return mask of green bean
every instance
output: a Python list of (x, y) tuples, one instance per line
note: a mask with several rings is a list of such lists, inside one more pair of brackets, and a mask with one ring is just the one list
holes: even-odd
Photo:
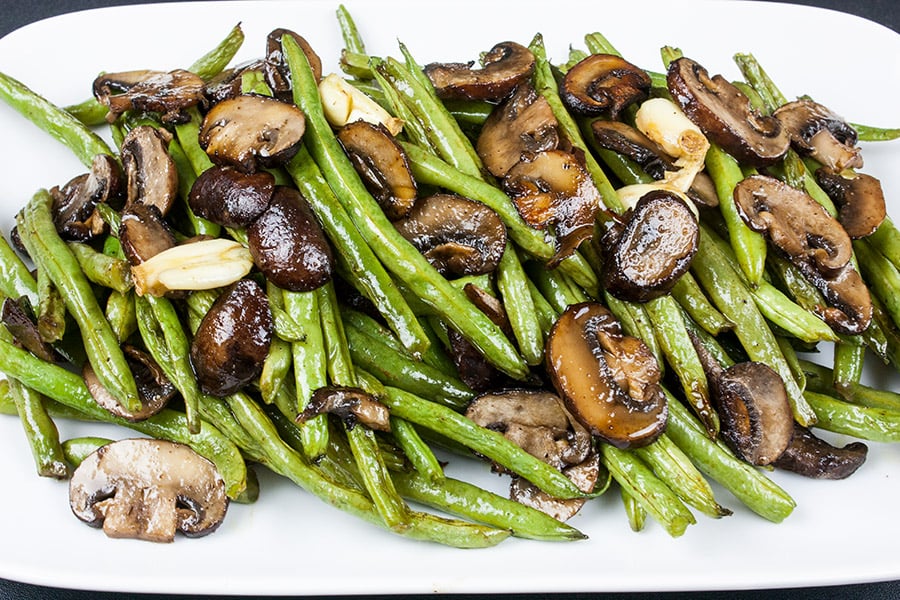
[(599, 447), (604, 464), (610, 471), (614, 480), (621, 486), (652, 516), (661, 524), (671, 537), (680, 537), (689, 525), (695, 524), (696, 520), (678, 496), (661, 480), (653, 472), (637, 455), (616, 448), (606, 443), (601, 443)]
[(120, 343), (124, 343), (131, 335), (137, 331), (137, 323), (133, 290), (126, 293), (121, 293), (113, 291), (107, 299), (105, 311), (105, 315), (115, 336)]
[(800, 363), (806, 375), (807, 385), (805, 391), (828, 395), (832, 395), (836, 392), (846, 401), (866, 407), (895, 410), (900, 411), (900, 393), (887, 390), (882, 390), (865, 385), (858, 382), (848, 382), (840, 388), (835, 387), (835, 372), (827, 367), (802, 359)]
[(367, 191), (335, 138), (322, 112), (321, 101), (315, 92), (316, 88), (311, 70), (305, 57), (294, 40), (287, 36), (283, 41), (286, 59), (291, 68), (295, 101), (307, 116), (307, 132), (305, 138), (309, 150), (333, 188), (341, 191), (341, 199), (363, 236), (385, 265), (418, 296), (434, 308), (500, 370), (517, 379), (524, 379), (528, 373), (527, 365), (495, 324), (460, 292), (454, 289), (414, 247), (399, 234)]
[(80, 242), (67, 242), (69, 247), (88, 280), (99, 285), (109, 288), (121, 293), (129, 291), (133, 286), (131, 278), (130, 264), (124, 260), (115, 258), (95, 250), (87, 244)]
[(273, 403), (276, 396), (282, 388), (289, 374), (293, 361), (291, 343), (278, 338), (273, 338), (259, 378), (259, 384), (260, 394), (263, 400), (267, 404)]
[(46, 270), (38, 269), (37, 276), (38, 308), (37, 323), (39, 334), (42, 340), (48, 343), (53, 343), (63, 339), (66, 329), (66, 321), (67, 311), (65, 302), (56, 286), (52, 282)]
[(340, 4), (336, 10), (336, 14), (345, 47), (352, 52), (361, 54), (365, 53), (365, 46), (363, 40), (352, 16), (343, 4)]
[(535, 306), (527, 286), (527, 278), (515, 249), (508, 244), (497, 268), (497, 283), (509, 321), (520, 350), (527, 364), (534, 366), (542, 363), (544, 351), (544, 340)]
[(197, 176), (213, 166), (213, 164), (209, 157), (199, 144), (199, 134), (202, 118), (199, 112), (195, 107), (186, 111), (190, 118), (188, 122), (176, 124), (175, 130), (177, 139), (184, 154), (187, 158)]
[(853, 123), (850, 125), (856, 130), (859, 141), (888, 141), (900, 138), (900, 128), (885, 128)]
[(38, 268), (45, 271), (62, 296), (69, 311), (78, 323), (90, 362), (103, 386), (128, 410), (137, 411), (141, 405), (133, 377), (116, 338), (74, 256), (56, 231), (50, 210), (52, 199), (47, 190), (40, 190), (16, 218), (21, 239)]
[(747, 81), (759, 94), (762, 98), (768, 110), (773, 111), (777, 108), (787, 103), (787, 99), (777, 88), (772, 80), (752, 55), (748, 53), (738, 53), (733, 57), (742, 74)]
[(86, 436), (84, 437), (72, 438), (62, 442), (62, 448), (66, 461), (74, 467), (77, 468), (81, 463), (86, 458), (101, 447), (110, 443), (114, 440), (93, 436)]
[(629, 525), (632, 531), (639, 532), (643, 530), (645, 526), (647, 513), (645, 509), (630, 491), (624, 487), (619, 486), (620, 495)]
[(193, 235), (197, 236), (204, 235), (217, 238), (221, 232), (221, 226), (195, 214), (189, 203), (189, 195), (197, 176), (194, 167), (179, 141), (173, 138), (168, 142), (168, 152), (176, 166), (178, 177), (179, 196), (182, 202), (180, 207), (184, 212)]
[(671, 295), (695, 322), (712, 335), (716, 335), (732, 329), (735, 326), (716, 309), (702, 291), (691, 273), (687, 272), (680, 277), (671, 291)]
[(900, 275), (900, 269), (896, 268), (885, 256), (873, 248), (863, 240), (854, 242), (854, 249), (859, 258), (861, 271), (871, 292), (879, 299), (895, 324), (900, 324)]
[(393, 437), (418, 474), (428, 483), (434, 485), (439, 484), (445, 480), (445, 475), (442, 467), (429, 446), (425, 443), (412, 424), (405, 420), (391, 416), (391, 430)]
[(833, 381), (834, 385), (839, 391), (847, 388), (854, 384), (859, 383), (863, 368), (866, 346), (856, 341), (856, 343), (849, 341), (836, 343), (834, 347), (834, 372)]
[(843, 401), (828, 395), (808, 391), (804, 393), (817, 418), (816, 427), (829, 431), (875, 442), (900, 442), (900, 411), (886, 408), (878, 408), (858, 405)]
[(7, 297), (14, 298), (26, 297), (33, 306), (38, 304), (37, 282), (22, 260), (10, 245), (5, 236), (0, 235), (0, 292)]
[(8, 385), (33, 456), (37, 472), (40, 476), (61, 479), (67, 479), (70, 472), (60, 441), (57, 427), (43, 406), (43, 399), (41, 395), (14, 379), (10, 379)]
[(757, 307), (767, 319), (804, 342), (811, 343), (822, 341), (838, 341), (838, 336), (828, 325), (814, 314), (795, 303), (778, 289), (767, 282), (763, 281), (755, 288), (750, 289)]
[(895, 267), (900, 268), (900, 232), (889, 216), (886, 216), (879, 227), (866, 239), (870, 244), (881, 252)]
[(242, 46), (245, 37), (239, 22), (228, 33), (219, 44), (190, 65), (187, 70), (208, 81), (226, 68)]
[(553, 307), (530, 278), (526, 277), (526, 283), (534, 305), (539, 322), (542, 334), (546, 337), (549, 333), (559, 314)]

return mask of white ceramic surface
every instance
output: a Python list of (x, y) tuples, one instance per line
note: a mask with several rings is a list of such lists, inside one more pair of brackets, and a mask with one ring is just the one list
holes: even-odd
[[(814, 482), (776, 472), (774, 478), (796, 498), (799, 507), (785, 523), (773, 525), (747, 512), (726, 492), (719, 490), (720, 501), (735, 510), (734, 516), (716, 521), (703, 517), (679, 539), (671, 539), (653, 522), (639, 535), (630, 531), (616, 493), (593, 502), (571, 522), (591, 536), (587, 542), (560, 544), (510, 540), (491, 550), (463, 551), (404, 540), (334, 510), (294, 486), (263, 473), (261, 499), (253, 506), (234, 505), (223, 527), (210, 537), (164, 545), (110, 539), (74, 519), (67, 506), (65, 484), (35, 477), (29, 453), (16, 419), (0, 417), (0, 532), (0, 577), (66, 587), (143, 592), (253, 594), (344, 594), (367, 593), (629, 591), (757, 588), (873, 581), (900, 577), (897, 542), (900, 537), (900, 446), (872, 444), (869, 461), (855, 476), (844, 482)], [(660, 45), (675, 45), (716, 73), (738, 77), (731, 55), (752, 50), (789, 97), (808, 93), (856, 123), (900, 125), (900, 36), (870, 22), (832, 12), (772, 3), (681, 0), (677, 3), (627, 2), (422, 2), (397, 1), (347, 2), (373, 55), (397, 54), (396, 40), (404, 41), (421, 62), (470, 60), (499, 40), (512, 39), (525, 43), (540, 31), (554, 60), (564, 60), (569, 45), (582, 46), (582, 34), (600, 30), (634, 63), (658, 69)], [(265, 34), (274, 27), (288, 27), (305, 36), (334, 70), (341, 41), (334, 13), (336, 1), (202, 2), (121, 7), (69, 15), (33, 24), (0, 40), (0, 68), (62, 105), (87, 98), (97, 72), (141, 68), (169, 69), (189, 64), (211, 47), (239, 20), (248, 36), (241, 59), (262, 54)], [(63, 183), (83, 169), (69, 152), (7, 108), (0, 105), (0, 224), (6, 232), (16, 211), (38, 187)], [(865, 146), (866, 171), (881, 178), (894, 210), (900, 193), (900, 142)], [(453, 459), (449, 472), (474, 479), (502, 493), (505, 483), (478, 464)], [(900, 391), (899, 377), (877, 369), (866, 373), (867, 380)], [(107, 430), (63, 421), (63, 437)]]

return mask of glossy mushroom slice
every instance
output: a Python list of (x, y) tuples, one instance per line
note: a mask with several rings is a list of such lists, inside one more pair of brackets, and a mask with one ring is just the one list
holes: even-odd
[(313, 72), (316, 82), (320, 81), (322, 77), (322, 61), (307, 40), (295, 32), (285, 28), (276, 28), (267, 35), (265, 67), (266, 82), (276, 97), (287, 101), (291, 101), (291, 85), (289, 71), (283, 54), (282, 39), (284, 35), (289, 35), (295, 40), (307, 59)]
[(192, 341), (190, 352), (190, 358), (201, 389), (206, 393), (216, 396), (225, 396), (239, 390), (260, 373), (269, 349), (274, 329), (273, 319), (265, 292), (254, 280), (243, 279), (228, 287), (216, 300), (211, 308), (203, 318)]
[(502, 183), (504, 190), (509, 194), (522, 218), (531, 226), (538, 229), (554, 228), (558, 245), (556, 252), (546, 265), (551, 268), (575, 252), (579, 245), (593, 236), (596, 215), (602, 204), (602, 199), (583, 163), (583, 159), (575, 154), (556, 150), (547, 150), (516, 164), (507, 174)]
[(792, 147), (803, 156), (809, 156), (827, 167), (839, 171), (850, 168), (859, 168), (864, 165), (860, 150), (857, 146), (858, 136), (856, 130), (844, 120), (826, 107), (809, 99), (801, 99), (781, 106), (772, 115), (782, 123), (784, 129), (790, 134)]
[(137, 203), (156, 206), (163, 216), (167, 215), (175, 201), (178, 193), (178, 172), (174, 161), (169, 154), (167, 146), (171, 136), (165, 130), (147, 126), (138, 126), (131, 130), (122, 141), (121, 156), (127, 182), (127, 201), (129, 205)]
[(443, 99), (459, 99), (500, 101), (520, 83), (530, 77), (534, 71), (536, 60), (531, 51), (526, 47), (514, 42), (508, 41), (494, 45), (482, 58), (483, 69), (472, 69), (472, 63), (432, 63), (425, 66), (424, 71), (432, 83), (439, 97)]
[(785, 154), (790, 144), (790, 136), (775, 117), (762, 115), (752, 108), (749, 100), (739, 89), (719, 75), (710, 77), (706, 69), (691, 59), (683, 57), (672, 62), (667, 73), (667, 85), (672, 97), (685, 113), (703, 132), (709, 139), (719, 145), (742, 163), (759, 167), (773, 164)]
[(653, 354), (641, 340), (623, 334), (620, 324), (606, 308), (599, 304), (589, 302), (569, 306), (552, 327), (546, 345), (547, 368), (554, 386), (570, 411), (591, 433), (620, 448), (638, 447), (651, 443), (664, 431), (668, 412), (666, 400), (660, 385), (661, 372)]
[(0, 306), (0, 320), (19, 345), (42, 360), (50, 362), (59, 362), (61, 358), (50, 343), (44, 340), (41, 335), (29, 302), (24, 298), (16, 299), (5, 297)]
[(359, 120), (347, 124), (339, 130), (336, 137), (368, 190), (378, 202), (389, 219), (396, 220), (407, 216), (412, 208), (417, 196), (417, 185), (411, 173), (406, 154), (387, 129), (383, 126)]
[(94, 527), (102, 527), (107, 536), (115, 538), (133, 538), (156, 542), (172, 542), (177, 530), (190, 537), (199, 537), (214, 532), (223, 521), (229, 504), (224, 482), (212, 462), (198, 454), (188, 446), (164, 440), (144, 439), (126, 439), (104, 445), (84, 459), (74, 473), (69, 484), (69, 504), (76, 517)]
[(352, 428), (361, 423), (372, 429), (388, 432), (391, 430), (390, 423), (390, 414), (387, 407), (370, 394), (359, 388), (336, 386), (327, 386), (314, 391), (307, 406), (297, 417), (297, 422), (302, 423), (320, 414), (328, 413), (333, 414), (340, 418), (348, 428)]
[(599, 147), (624, 155), (637, 163), (652, 177), (657, 180), (662, 179), (666, 171), (674, 169), (673, 160), (665, 153), (661, 147), (636, 128), (622, 122), (599, 119), (591, 121), (591, 130), (594, 140)]
[(772, 465), (777, 468), (794, 472), (809, 478), (834, 480), (845, 479), (857, 471), (864, 463), (867, 457), (868, 447), (864, 442), (853, 442), (843, 447), (836, 447), (813, 434), (810, 430), (795, 423), (792, 440), (788, 447)]
[(821, 317), (837, 331), (851, 335), (860, 333), (868, 327), (872, 317), (872, 304), (868, 289), (851, 262), (852, 246), (850, 238), (837, 220), (830, 216), (824, 208), (804, 192), (796, 189), (775, 178), (761, 175), (753, 175), (743, 180), (734, 189), (734, 199), (740, 216), (752, 229), (762, 232), (800, 271), (803, 275), (821, 291), (830, 306), (819, 309)]
[(488, 171), (496, 177), (502, 178), (524, 156), (530, 156), (543, 151), (557, 148), (560, 143), (558, 123), (546, 99), (535, 91), (529, 82), (524, 82), (515, 88), (513, 94), (493, 109), (482, 128), (476, 143), (476, 150)]
[(867, 174), (857, 173), (848, 174), (824, 167), (816, 170), (816, 180), (839, 209), (838, 220), (851, 238), (858, 239), (872, 234), (879, 227), (886, 217), (886, 208), (883, 190), (879, 180)]
[(275, 177), (266, 170), (250, 174), (244, 173), (231, 167), (219, 167), (213, 166), (199, 175), (193, 184), (188, 199), (190, 208), (197, 215), (223, 226), (243, 228), (248, 226), (266, 210), (275, 191)]
[(305, 116), (296, 106), (263, 96), (243, 95), (217, 103), (205, 116), (199, 134), (199, 142), (214, 163), (222, 166), (230, 165), (244, 172), (253, 172), (262, 167), (274, 167), (282, 165), (293, 157), (299, 149), (305, 129)]
[(304, 197), (292, 188), (277, 186), (265, 211), (247, 228), (248, 244), (255, 265), (278, 287), (291, 291), (309, 291), (319, 287), (331, 279), (334, 266), (331, 248), (320, 225)]
[(190, 120), (185, 110), (205, 101), (204, 90), (205, 83), (198, 75), (182, 69), (167, 72), (148, 70), (138, 70), (114, 73), (108, 73), (98, 76), (93, 83), (93, 93), (99, 102), (109, 107), (108, 121), (113, 122), (123, 113), (129, 110), (135, 110), (161, 113), (161, 118), (164, 123), (178, 123)]
[(699, 228), (696, 217), (686, 203), (677, 194), (663, 190), (653, 190), (642, 197), (624, 217), (624, 223), (611, 227), (601, 239), (601, 251), (604, 258), (602, 274), (604, 288), (619, 299), (635, 302), (645, 302), (663, 295), (672, 289), (679, 279), (690, 267), (691, 262), (699, 247)]
[(176, 240), (172, 231), (155, 205), (148, 205), (137, 203), (125, 208), (122, 213), (119, 229), (119, 239), (122, 250), (131, 265), (136, 266), (165, 251), (176, 246)]
[(499, 262), (506, 245), (507, 235), (506, 228), (497, 213), (481, 203), (451, 194), (437, 194), (417, 201), (407, 217), (394, 222), (395, 227), (401, 235), (412, 243), (441, 274), (458, 276), (482, 274), (492, 272)]
[(141, 404), (141, 409), (135, 412), (126, 411), (115, 398), (102, 385), (89, 362), (85, 362), (82, 371), (82, 376), (89, 391), (97, 404), (116, 416), (132, 422), (142, 421), (156, 414), (164, 408), (177, 391), (158, 365), (149, 354), (129, 344), (125, 344), (122, 349), (136, 383)]
[(106, 229), (106, 224), (96, 211), (96, 205), (119, 198), (125, 191), (124, 179), (121, 168), (112, 156), (105, 154), (98, 154), (93, 158), (90, 172), (73, 178), (61, 188), (55, 187), (50, 190), (53, 201), (52, 211), (55, 227), (62, 237), (69, 240), (88, 241), (103, 233)]
[(608, 115), (611, 120), (616, 120), (623, 109), (632, 104), (648, 97), (651, 84), (650, 78), (646, 72), (619, 56), (607, 54), (592, 54), (578, 62), (567, 71), (560, 86), (560, 95), (566, 106), (575, 113), (586, 116)]

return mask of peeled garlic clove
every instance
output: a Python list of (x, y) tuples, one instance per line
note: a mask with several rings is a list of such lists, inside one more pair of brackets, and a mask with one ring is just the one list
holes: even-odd
[(383, 124), (392, 135), (398, 135), (402, 129), (403, 121), (392, 116), (382, 107), (369, 97), (336, 74), (332, 73), (323, 78), (319, 85), (319, 92), (326, 118), (332, 126), (341, 127), (354, 121), (361, 120), (374, 124)]
[(140, 295), (149, 294), (155, 296), (161, 296), (171, 291), (180, 290), (198, 290), (218, 288), (231, 284), (248, 274), (254, 265), (250, 251), (236, 241), (224, 239), (209, 239), (179, 245), (159, 253), (142, 263), (132, 267), (132, 274), (135, 284), (135, 290)]

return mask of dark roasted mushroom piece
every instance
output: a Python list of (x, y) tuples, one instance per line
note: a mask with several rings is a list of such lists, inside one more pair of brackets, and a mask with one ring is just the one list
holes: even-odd
[(331, 248), (319, 223), (305, 198), (297, 190), (277, 185), (266, 209), (247, 229), (249, 249), (255, 265), (277, 286), (290, 291), (309, 291), (319, 287), (331, 279), (333, 268), (333, 257)]
[(122, 250), (129, 262), (133, 266), (143, 263), (159, 253), (176, 246), (176, 240), (173, 233), (156, 206), (137, 203), (129, 206), (123, 210), (119, 229), (119, 239)]
[(535, 91), (529, 82), (524, 82), (515, 88), (513, 94), (494, 108), (482, 128), (476, 143), (476, 150), (488, 171), (496, 177), (504, 177), (510, 169), (525, 156), (530, 156), (545, 150), (555, 149), (561, 144), (557, 121), (546, 99)]
[(266, 54), (264, 69), (267, 83), (276, 97), (287, 101), (291, 101), (291, 85), (289, 69), (283, 54), (282, 39), (284, 35), (289, 35), (296, 41), (309, 63), (316, 81), (320, 81), (322, 77), (322, 63), (320, 58), (306, 39), (295, 32), (284, 28), (276, 28), (267, 35)]
[(639, 130), (623, 122), (600, 119), (591, 121), (591, 130), (596, 144), (600, 147), (624, 155), (639, 164), (649, 175), (658, 180), (663, 178), (667, 170), (675, 170), (672, 158), (665, 153), (662, 148)]
[(172, 542), (177, 530), (190, 537), (200, 537), (213, 532), (219, 527), (225, 517), (229, 503), (224, 482), (212, 462), (198, 454), (188, 446), (164, 440), (146, 439), (126, 439), (104, 445), (83, 460), (72, 476), (69, 485), (69, 504), (76, 517), (94, 527), (102, 527), (107, 536), (114, 538), (133, 538), (156, 542)]
[(315, 391), (306, 407), (297, 417), (297, 422), (302, 423), (320, 414), (328, 413), (333, 414), (340, 418), (348, 428), (354, 428), (357, 423), (361, 423), (372, 429), (387, 432), (391, 430), (390, 423), (390, 414), (388, 408), (374, 397), (360, 388), (336, 386), (327, 386)]
[(861, 442), (853, 442), (843, 447), (836, 447), (813, 434), (810, 430), (795, 423), (791, 442), (785, 451), (773, 464), (776, 468), (787, 470), (809, 478), (834, 480), (845, 479), (857, 471), (865, 462), (868, 450), (867, 445)]
[[(447, 328), (447, 335), (449, 346), (449, 354), (462, 381), (473, 390), (480, 392), (495, 389), (507, 380), (506, 376), (490, 363), (474, 344), (453, 328)], [(500, 300), (472, 283), (468, 283), (462, 288), (468, 299), (496, 325), (511, 340), (514, 335), (505, 308)]]
[(260, 373), (269, 349), (274, 329), (273, 319), (265, 291), (253, 280), (243, 279), (228, 287), (216, 300), (211, 308), (203, 318), (192, 341), (190, 352), (191, 362), (201, 388), (206, 393), (216, 396), (225, 396), (239, 390)]
[(248, 226), (265, 211), (275, 190), (275, 177), (267, 171), (261, 171), (249, 174), (241, 172), (231, 167), (219, 167), (213, 166), (199, 175), (192, 186), (188, 199), (191, 210), (197, 215), (223, 226), (243, 228)]
[(538, 229), (554, 228), (558, 242), (556, 253), (546, 264), (550, 268), (556, 266), (560, 261), (572, 255), (581, 243), (593, 237), (595, 217), (602, 203), (600, 195), (584, 165), (583, 157), (559, 150), (547, 150), (527, 159), (523, 159), (510, 169), (502, 183), (504, 190), (509, 194), (522, 218), (531, 226)]
[(451, 194), (437, 194), (417, 201), (407, 217), (394, 222), (396, 229), (421, 252), (438, 271), (446, 275), (474, 275), (492, 272), (498, 264), (506, 246), (507, 235), (506, 228), (496, 212), (481, 203)]
[(499, 101), (512, 91), (517, 85), (531, 76), (534, 71), (536, 61), (534, 56), (528, 48), (514, 42), (508, 41), (497, 44), (482, 57), (483, 69), (472, 69), (472, 63), (432, 63), (425, 66), (424, 71), (432, 83), (439, 97), (443, 99), (461, 99)]
[(389, 219), (394, 220), (407, 216), (412, 208), (417, 196), (417, 187), (410, 170), (406, 154), (395, 140), (386, 127), (360, 120), (349, 123), (340, 129), (336, 136), (367, 189), (377, 201)]
[(135, 110), (161, 113), (161, 120), (166, 123), (181, 123), (190, 120), (185, 110), (205, 101), (204, 90), (204, 81), (197, 75), (182, 69), (178, 69), (169, 72), (142, 70), (103, 74), (97, 77), (93, 83), (93, 93), (99, 102), (109, 107), (108, 122), (114, 122), (118, 116), (129, 110)]
[(209, 106), (214, 105), (224, 100), (234, 98), (243, 94), (243, 79), (245, 75), (264, 78), (266, 66), (264, 59), (255, 59), (224, 70), (205, 83), (204, 94)]
[(839, 209), (838, 220), (851, 238), (858, 239), (872, 234), (879, 227), (886, 217), (886, 208), (883, 190), (879, 180), (867, 174), (855, 173), (847, 175), (825, 167), (816, 170), (816, 180)]
[(56, 363), (61, 358), (51, 344), (47, 343), (42, 337), (28, 301), (24, 297), (17, 300), (8, 297), (3, 300), (0, 310), (0, 320), (18, 344), (42, 360)]
[(554, 386), (572, 413), (591, 433), (620, 448), (637, 447), (651, 443), (664, 431), (668, 412), (665, 396), (660, 385), (661, 372), (653, 354), (641, 340), (623, 334), (620, 324), (606, 308), (599, 304), (588, 302), (569, 306), (552, 327), (546, 345), (547, 368)]
[(856, 130), (840, 117), (824, 106), (809, 99), (801, 99), (781, 106), (773, 114), (780, 122), (791, 138), (791, 145), (800, 155), (809, 156), (827, 167), (839, 171), (850, 168), (859, 168), (863, 166), (862, 156), (857, 144), (858, 136)]
[(253, 172), (262, 167), (276, 167), (282, 165), (293, 157), (299, 149), (305, 129), (305, 117), (298, 107), (268, 97), (252, 95), (242, 95), (218, 103), (205, 115), (199, 134), (199, 142), (214, 163), (222, 166), (230, 165), (244, 172)]
[(76, 177), (71, 180), (61, 188), (55, 187), (50, 191), (53, 201), (52, 209), (55, 227), (62, 237), (69, 240), (88, 241), (103, 233), (106, 229), (106, 224), (95, 209), (98, 204), (108, 202), (121, 196), (125, 190), (124, 178), (120, 167), (112, 156), (105, 154), (96, 154), (93, 159), (90, 172)]
[(601, 239), (601, 252), (604, 258), (602, 276), (605, 289), (618, 298), (635, 302), (645, 302), (663, 295), (672, 289), (679, 279), (690, 267), (691, 262), (699, 247), (699, 228), (696, 218), (691, 210), (683, 200), (673, 193), (665, 190), (653, 190), (642, 197), (633, 208), (623, 217), (624, 223), (612, 226)]
[(171, 135), (164, 130), (148, 126), (138, 126), (131, 130), (122, 141), (121, 156), (127, 182), (127, 204), (132, 205), (137, 203), (156, 206), (164, 217), (175, 202), (178, 192), (178, 175), (177, 168), (167, 149)]
[(777, 179), (761, 175), (753, 175), (741, 181), (734, 189), (734, 199), (741, 218), (753, 229), (764, 233), (774, 246), (790, 260), (810, 282), (822, 292), (829, 305), (818, 310), (823, 319), (837, 331), (851, 335), (860, 333), (868, 327), (872, 316), (872, 304), (868, 289), (851, 261), (852, 245), (850, 238), (837, 220), (830, 216), (824, 208), (803, 191), (796, 189)]
[(785, 154), (790, 144), (790, 136), (775, 117), (764, 115), (753, 109), (746, 95), (720, 75), (710, 77), (705, 68), (689, 58), (683, 57), (672, 62), (667, 73), (667, 86), (673, 99), (710, 140), (719, 145), (742, 163), (759, 167), (771, 165)]
[(648, 97), (651, 84), (650, 78), (646, 72), (619, 56), (607, 54), (592, 54), (578, 62), (567, 71), (560, 86), (560, 94), (563, 101), (569, 109), (578, 114), (588, 116), (608, 115), (610, 119), (615, 120), (621, 111), (632, 103), (640, 101)]
[(130, 344), (124, 344), (122, 349), (136, 383), (141, 404), (141, 409), (135, 412), (126, 411), (113, 396), (104, 388), (90, 364), (86, 361), (82, 369), (82, 377), (95, 402), (114, 415), (133, 422), (142, 421), (156, 414), (164, 408), (177, 391), (158, 365), (149, 354)]

